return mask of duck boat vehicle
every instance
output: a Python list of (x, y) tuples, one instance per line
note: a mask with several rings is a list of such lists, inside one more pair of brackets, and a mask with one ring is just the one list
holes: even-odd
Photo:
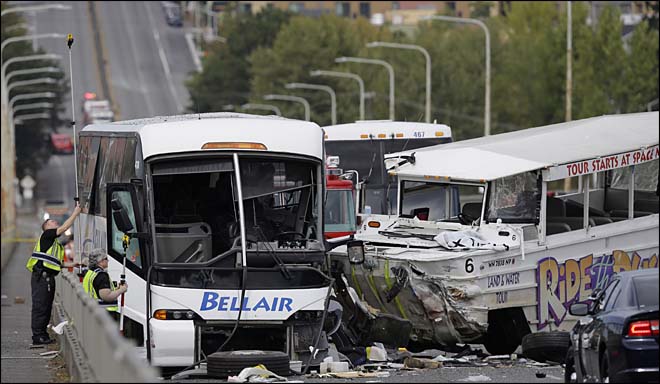
[(418, 149), (408, 153), (390, 169), (390, 175), (397, 176), (397, 215), (374, 215), (363, 219), (352, 243), (334, 249), (331, 254), (338, 282), (353, 301), (373, 314), (385, 314), (412, 322), (410, 340), (423, 345), (450, 346), (459, 343), (483, 343), (491, 354), (512, 354), (528, 334), (552, 341), (559, 331), (569, 331), (577, 319), (567, 312), (572, 303), (589, 301), (592, 293), (605, 287), (613, 274), (621, 271), (658, 267), (659, 216), (658, 211), (658, 112), (595, 117)]

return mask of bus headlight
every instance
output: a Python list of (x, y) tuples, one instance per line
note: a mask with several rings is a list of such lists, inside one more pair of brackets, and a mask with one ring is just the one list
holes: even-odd
[(194, 311), (178, 310), (170, 310), (160, 309), (155, 311), (154, 310), (153, 318), (160, 320), (195, 320), (200, 318), (196, 315)]

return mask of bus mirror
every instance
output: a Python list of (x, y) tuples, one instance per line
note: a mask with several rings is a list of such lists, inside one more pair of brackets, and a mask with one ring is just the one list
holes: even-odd
[(133, 225), (132, 225), (125, 208), (118, 198), (116, 198), (111, 200), (111, 204), (113, 219), (118, 229), (123, 232), (127, 233), (133, 230)]
[(347, 242), (347, 251), (350, 264), (360, 264), (364, 263), (365, 259), (364, 252), (364, 247), (363, 242), (358, 240), (356, 240)]

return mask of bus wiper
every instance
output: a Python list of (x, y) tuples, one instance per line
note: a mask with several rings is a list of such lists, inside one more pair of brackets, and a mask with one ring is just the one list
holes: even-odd
[[(262, 230), (259, 226), (255, 225), (254, 228), (257, 234), (262, 240), (264, 244), (268, 254), (270, 254), (273, 259), (280, 269), (283, 275), (286, 280), (291, 280), (292, 278), (291, 274), (288, 269), (286, 265), (271, 247), (265, 235)], [(257, 250), (259, 249), (257, 243)]]
[(373, 154), (369, 172), (367, 176), (363, 179), (364, 184), (368, 183), (368, 179), (369, 180), (372, 173), (375, 162), (376, 157), (376, 153), (374, 152)]

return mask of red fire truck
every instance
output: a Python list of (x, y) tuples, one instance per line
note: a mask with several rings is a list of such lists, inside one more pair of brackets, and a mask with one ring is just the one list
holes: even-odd
[(342, 169), (338, 168), (339, 162), (339, 156), (328, 156), (326, 160), (326, 187), (325, 218), (324, 231), (326, 239), (339, 237), (354, 234), (356, 230), (355, 186), (352, 180), (348, 178), (354, 174), (351, 172), (344, 174)]

